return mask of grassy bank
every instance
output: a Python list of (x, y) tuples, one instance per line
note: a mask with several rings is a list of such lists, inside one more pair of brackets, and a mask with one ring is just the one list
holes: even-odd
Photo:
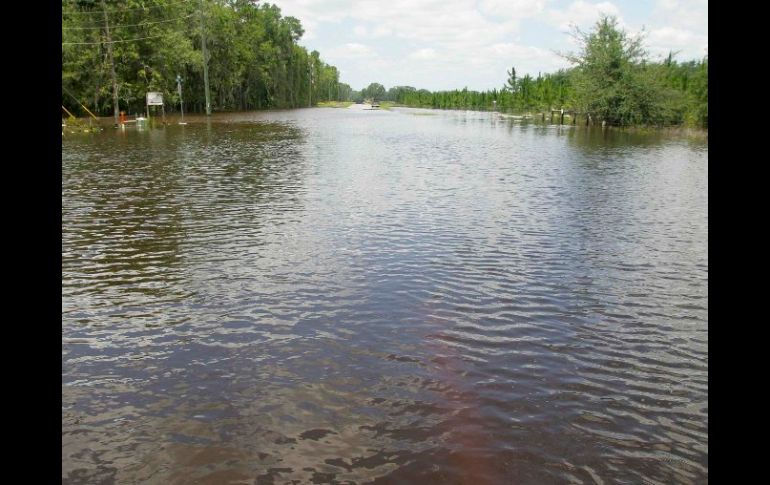
[(347, 108), (354, 103), (351, 101), (322, 101), (317, 103), (316, 107), (331, 108)]

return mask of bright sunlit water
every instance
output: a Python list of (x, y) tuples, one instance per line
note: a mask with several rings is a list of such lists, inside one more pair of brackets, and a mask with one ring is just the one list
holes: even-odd
[(598, 128), (529, 124), (492, 113), (400, 109), (367, 111), (355, 105), (348, 109), (313, 109), (185, 118), (189, 125), (62, 136), (62, 483), (418, 483), (520, 484), (603, 483), (700, 484), (708, 480), (708, 142), (654, 134), (632, 134)]

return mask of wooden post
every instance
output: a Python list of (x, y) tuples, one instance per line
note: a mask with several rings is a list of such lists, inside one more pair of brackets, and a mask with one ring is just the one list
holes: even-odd
[(563, 125), (564, 123), (564, 109), (561, 109), (560, 118), (560, 124)]
[(551, 108), (550, 117), (550, 123), (553, 123), (553, 119), (554, 113), (552, 109)]
[(201, 37), (202, 55), (203, 61), (204, 83), (206, 106), (206, 115), (211, 116), (211, 108), (209, 84), (208, 67), (208, 57), (206, 35), (204, 25), (202, 2), (201, 1), (199, 8), (200, 15)]
[(577, 112), (572, 112), (572, 124), (575, 125), (576, 125), (577, 116)]
[(184, 121), (184, 112), (183, 101), (182, 92), (181, 77), (178, 73), (176, 78), (177, 82), (178, 92), (180, 98), (181, 124), (185, 124)]
[(115, 68), (115, 64), (113, 55), (112, 42), (110, 34), (107, 12), (107, 8), (104, 0), (102, 0), (101, 3), (104, 16), (104, 25), (106, 36), (106, 42), (107, 50), (110, 63), (113, 92), (113, 100), (114, 122), (116, 128), (118, 125), (119, 111), (118, 90), (118, 86)]

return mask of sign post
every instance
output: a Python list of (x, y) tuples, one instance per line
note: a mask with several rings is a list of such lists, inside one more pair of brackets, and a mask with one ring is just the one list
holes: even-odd
[(163, 96), (162, 92), (147, 92), (146, 95), (147, 113), (147, 117), (149, 121), (150, 115), (150, 106), (162, 106), (163, 120), (165, 124), (165, 110), (163, 100)]

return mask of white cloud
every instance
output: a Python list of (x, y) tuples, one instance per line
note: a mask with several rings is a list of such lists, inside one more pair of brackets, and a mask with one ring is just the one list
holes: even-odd
[(563, 34), (572, 24), (589, 31), (602, 13), (618, 17), (620, 26), (633, 34), (645, 24), (647, 33), (646, 43), (651, 53), (661, 53), (670, 49), (683, 52), (677, 59), (701, 57), (708, 44), (707, 0), (657, 0), (643, 19), (635, 9), (624, 10), (618, 0), (568, 0), (558, 9), (556, 0), (387, 0), (270, 0), (279, 6), (284, 14), (298, 17), (308, 32), (300, 43), (321, 53), (322, 58), (340, 69), (342, 80), (357, 89), (375, 81), (389, 86), (406, 84), (431, 89), (455, 89), (466, 85), (471, 89), (483, 89), (501, 86), (512, 64), (521, 75), (552, 71), (569, 65), (553, 51), (574, 48), (571, 37)]
[(618, 7), (612, 3), (607, 1), (598, 3), (592, 3), (582, 0), (577, 0), (568, 6), (566, 10), (562, 10), (550, 9), (547, 14), (547, 19), (553, 24), (558, 26), (561, 30), (565, 31), (574, 25), (584, 29), (589, 28), (603, 15), (617, 16), (620, 23), (620, 11)]
[(422, 60), (435, 59), (436, 57), (436, 53), (434, 49), (430, 48), (424, 48), (410, 54), (408, 58), (415, 59), (424, 59)]
[(651, 31), (649, 37), (652, 42), (669, 44), (675, 47), (681, 47), (700, 42), (705, 41), (706, 39), (691, 32), (677, 29), (670, 27), (664, 27), (662, 28)]
[(648, 35), (647, 42), (651, 54), (658, 57), (667, 55), (671, 51), (679, 53), (675, 58), (679, 60), (700, 59), (707, 53), (708, 37), (703, 35), (692, 32), (671, 27), (662, 27), (662, 28), (651, 30)]
[(364, 44), (356, 43), (347, 43), (345, 44), (328, 50), (326, 54), (329, 57), (343, 59), (356, 59), (364, 57), (370, 57), (376, 54), (375, 53), (372, 48)]
[(372, 37), (377, 38), (389, 36), (393, 34), (392, 30), (386, 27), (382, 26), (377, 26), (374, 30), (372, 34)]
[(492, 15), (502, 17), (506, 17), (525, 18), (535, 16), (544, 10), (546, 0), (481, 0), (478, 4), (480, 11), (487, 15)]
[(667, 55), (669, 51), (680, 51), (676, 58), (680, 60), (700, 59), (707, 54), (708, 40), (708, 0), (658, 0), (651, 18), (651, 24), (649, 29), (648, 43), (651, 53), (660, 56)]
[(657, 25), (679, 28), (685, 30), (689, 30), (697, 34), (707, 34), (708, 30), (708, 0), (658, 0), (653, 12), (653, 22)]
[(317, 32), (321, 24), (328, 23), (340, 23), (347, 15), (347, 11), (349, 7), (349, 0), (274, 0), (269, 3), (276, 4), (281, 10), (282, 16), (292, 16), (298, 18), (301, 22), (305, 32), (302, 39), (309, 40), (317, 39)]

